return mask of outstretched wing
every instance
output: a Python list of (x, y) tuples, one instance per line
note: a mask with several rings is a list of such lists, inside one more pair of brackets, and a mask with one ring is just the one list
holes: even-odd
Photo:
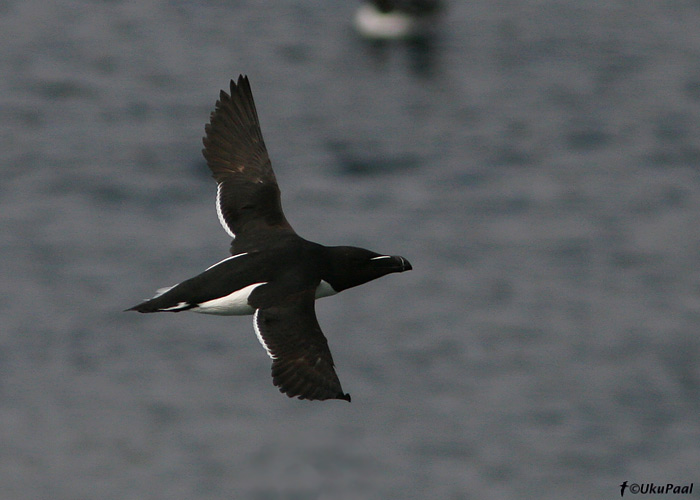
[(247, 246), (263, 233), (269, 237), (269, 231), (293, 232), (282, 211), (279, 189), (263, 139), (248, 77), (240, 75), (236, 84), (232, 79), (230, 86), (230, 95), (222, 90), (205, 130), (203, 154), (218, 184), (216, 202), (216, 207), (220, 222), (229, 235), (238, 240), (239, 247)]
[(272, 371), (273, 383), (284, 393), (291, 397), (314, 400), (339, 399), (350, 401), (350, 395), (343, 392), (340, 382), (334, 369), (334, 365), (327, 341), (320, 328), (315, 313), (314, 305), (315, 297), (313, 288), (287, 296), (281, 303), (273, 306), (257, 309), (254, 315), (254, 327), (260, 341), (272, 359)]

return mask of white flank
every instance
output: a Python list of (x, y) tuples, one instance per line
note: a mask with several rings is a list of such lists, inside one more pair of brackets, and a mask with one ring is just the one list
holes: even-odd
[(262, 282), (249, 285), (228, 295), (214, 299), (201, 303), (197, 306), (191, 309), (191, 311), (199, 313), (221, 315), (246, 315), (253, 314), (254, 310), (248, 303), (248, 298), (254, 289), (267, 282)]
[(247, 255), (247, 251), (243, 253), (237, 254), (224, 259), (214, 264), (206, 269), (205, 271), (207, 271), (223, 263), (232, 259), (246, 255)]
[(322, 280), (319, 284), (316, 290), (315, 294), (315, 298), (317, 299), (334, 295), (338, 293), (328, 282)]
[(260, 330), (258, 323), (258, 317), (260, 309), (257, 309), (254, 314), (253, 321), (254, 330), (259, 341), (271, 359), (275, 359), (275, 357), (270, 350), (267, 345)]
[(218, 217), (220, 223), (224, 229), (231, 237), (235, 239), (235, 234), (231, 230), (225, 221), (221, 207), (221, 201), (220, 199), (221, 195), (222, 183), (219, 183), (217, 187), (216, 205), (216, 209)]

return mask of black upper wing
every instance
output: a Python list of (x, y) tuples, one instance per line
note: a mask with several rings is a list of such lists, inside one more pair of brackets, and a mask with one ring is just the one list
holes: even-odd
[(256, 333), (273, 360), (272, 369), (273, 384), (290, 397), (313, 400), (340, 399), (350, 401), (350, 395), (344, 393), (334, 368), (333, 360), (326, 340), (319, 326), (314, 309), (315, 289), (309, 289), (286, 296), (278, 305), (258, 309), (254, 316), (254, 325)]
[(222, 91), (210, 118), (210, 123), (205, 126), (206, 135), (203, 140), (204, 145), (203, 154), (218, 184), (216, 206), (220, 221), (225, 230), (236, 239), (237, 251), (254, 245), (256, 241), (264, 235), (269, 238), (270, 231), (293, 232), (282, 211), (279, 189), (263, 139), (248, 77), (240, 75), (236, 84), (232, 79), (230, 86), (230, 95)]

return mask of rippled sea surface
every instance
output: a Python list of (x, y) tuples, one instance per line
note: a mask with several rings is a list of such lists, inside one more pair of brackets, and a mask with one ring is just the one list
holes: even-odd
[[(355, 2), (147, 0), (77, 1), (4, 0), (0, 6), (0, 498), (16, 500), (365, 499), (505, 499), (618, 498), (621, 482), (700, 483), (700, 3), (688, 1), (451, 1), (445, 8), (436, 37), (423, 44), (368, 45), (352, 31)], [(190, 277), (227, 255), (229, 240), (215, 219), (213, 182), (200, 154), (202, 130), (220, 90), (241, 72), (249, 75), (287, 216), (300, 235), (327, 244), (351, 244), (406, 256), (415, 268), (318, 302), (318, 313), (351, 403), (292, 401), (272, 387), (269, 360), (255, 338), (250, 318), (176, 314), (144, 315), (121, 312), (160, 288)]]

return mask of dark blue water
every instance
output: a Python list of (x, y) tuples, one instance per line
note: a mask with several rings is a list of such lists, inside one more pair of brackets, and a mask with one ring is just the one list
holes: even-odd
[[(9, 1), (0, 2), (0, 461), (0, 497), (14, 500), (271, 499), (505, 499), (618, 498), (620, 482), (700, 483), (700, 36), (700, 5), (696, 2), (453, 1), (447, 6), (439, 36), (428, 46), (367, 46), (351, 30), (354, 2), (298, 1)], [(290, 401), (271, 385), (268, 358), (254, 337), (250, 317), (221, 318), (190, 314), (145, 316), (120, 312), (160, 288), (190, 277), (227, 255), (229, 240), (217, 222), (213, 201), (215, 186), (200, 156), (202, 130), (220, 90), (241, 72), (250, 75), (265, 137), (282, 191), (287, 217), (301, 236), (328, 244), (353, 244), (409, 257), (415, 269), (318, 302), (319, 318), (330, 343), (344, 389), (352, 394), (353, 403)]]

